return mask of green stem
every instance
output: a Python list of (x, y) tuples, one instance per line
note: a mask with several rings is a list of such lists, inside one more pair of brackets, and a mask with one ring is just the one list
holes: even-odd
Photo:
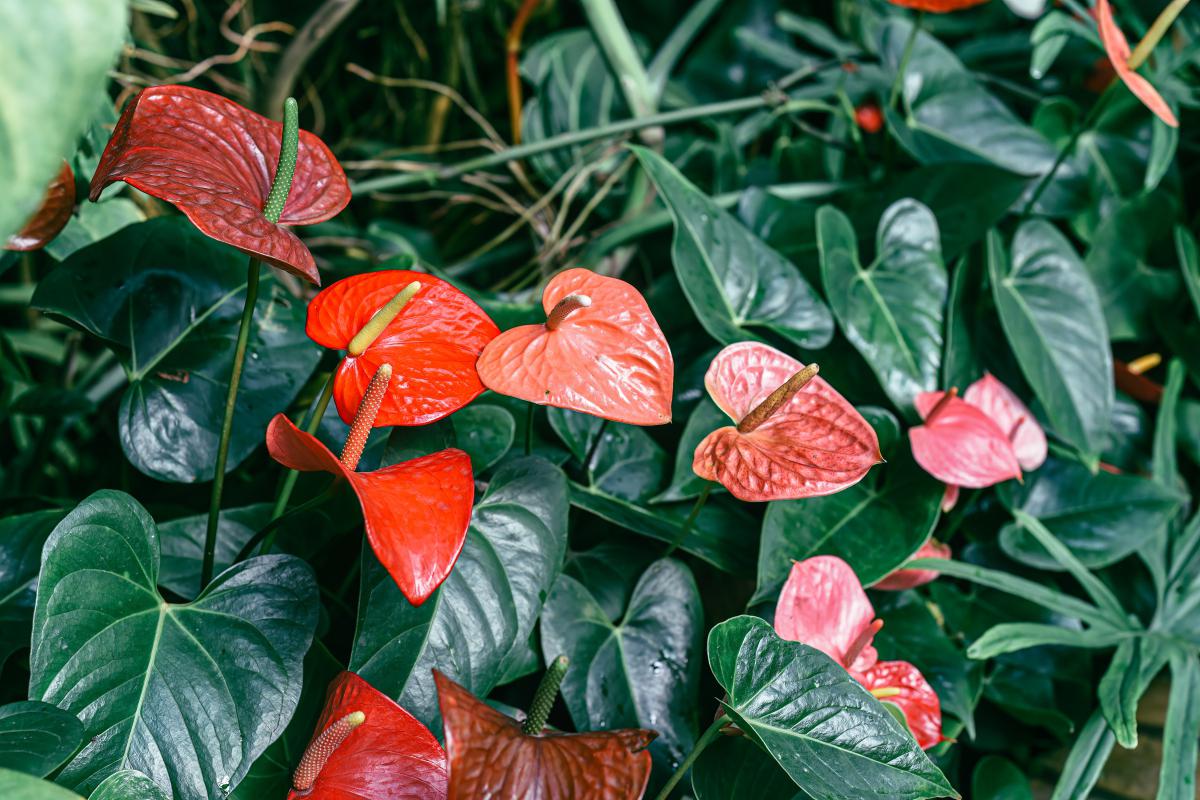
[(688, 516), (682, 524), (662, 557), (667, 558), (682, 545), (693, 526), (715, 485), (717, 485), (709, 480), (695, 502)]
[(920, 11), (912, 23), (891, 89), (888, 104), (889, 108), (895, 108), (899, 99), (903, 86), (904, 78), (915, 47), (918, 36), (921, 30), (925, 11)]
[(657, 111), (656, 95), (646, 69), (616, 5), (614, 0), (580, 0), (592, 31), (603, 52), (615, 79), (634, 117), (644, 117)]
[(535, 404), (529, 402), (527, 410), (526, 426), (525, 447), (525, 455), (528, 456), (532, 454), (533, 450), (533, 434), (535, 414)]
[(655, 800), (667, 800), (672, 791), (684, 776), (691, 768), (699, 756), (716, 738), (720, 733), (721, 729), (731, 721), (728, 715), (722, 715), (713, 722), (697, 741), (693, 749), (670, 777), (657, 796)]
[(522, 733), (528, 736), (540, 734), (545, 726), (556, 699), (569, 665), (568, 657), (560, 654), (548, 667), (537, 689), (528, 714), (521, 726)]
[(335, 478), (322, 492), (279, 517), (269, 521), (266, 525), (253, 535), (237, 555), (235, 562), (239, 562), (249, 557), (258, 545), (285, 523), (323, 504), (333, 497), (339, 489), (342, 482), (340, 478)]
[(1173, 0), (1159, 15), (1133, 51), (1127, 62), (1130, 69), (1137, 70), (1148, 58), (1158, 44), (1166, 34), (1176, 19), (1188, 4), (1190, 0)]
[(1037, 202), (1048, 187), (1058, 171), (1073, 151), (1081, 135), (1092, 127), (1097, 120), (1111, 93), (1112, 87), (1120, 83), (1114, 81), (1104, 93), (1089, 112), (1085, 119), (1076, 127), (1068, 141), (1060, 151), (1048, 172), (1041, 178), (1033, 193), (1021, 213), (1021, 217), (1028, 217), (1035, 207)]

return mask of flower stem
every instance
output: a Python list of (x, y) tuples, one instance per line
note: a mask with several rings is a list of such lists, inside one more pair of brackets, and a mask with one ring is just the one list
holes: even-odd
[(1127, 62), (1130, 69), (1137, 70), (1148, 58), (1158, 44), (1166, 34), (1176, 19), (1188, 4), (1190, 0), (1173, 0), (1159, 15), (1133, 51)]
[(722, 715), (715, 720), (697, 741), (693, 749), (670, 777), (657, 796), (655, 800), (667, 800), (672, 791), (684, 776), (691, 768), (699, 756), (716, 738), (719, 734), (721, 729), (731, 721), (728, 715)]
[(895, 108), (900, 97), (906, 72), (915, 48), (915, 45), (924, 21), (924, 11), (920, 11), (913, 21), (904, 48), (891, 89), (888, 102), (888, 108)]
[(1115, 80), (1104, 92), (1083, 121), (1076, 127), (1068, 141), (1059, 152), (1051, 167), (1040, 180), (1021, 213), (1022, 218), (1030, 215), (1035, 207), (1037, 202), (1048, 187), (1058, 171), (1074, 150), (1079, 139), (1084, 132), (1091, 129), (1098, 118), (1112, 92), (1112, 87), (1120, 84)]
[(682, 524), (664, 554), (663, 558), (669, 557), (672, 553), (682, 545), (693, 526), (716, 483), (708, 481), (694, 504), (688, 516)]
[(562, 682), (569, 666), (569, 659), (564, 655), (559, 655), (548, 667), (536, 691), (528, 714), (521, 727), (523, 733), (530, 736), (540, 734), (545, 726), (558, 694)]
[(271, 520), (261, 529), (255, 533), (238, 554), (234, 562), (239, 562), (247, 558), (253, 552), (260, 542), (264, 542), (263, 553), (268, 550), (278, 528), (286, 522), (323, 504), (333, 497), (339, 489), (342, 482), (340, 478), (335, 478), (323, 491), (311, 499), (280, 516)]

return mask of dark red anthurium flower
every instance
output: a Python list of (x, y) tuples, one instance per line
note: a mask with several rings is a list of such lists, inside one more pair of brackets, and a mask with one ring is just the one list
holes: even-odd
[(435, 737), (415, 718), (356, 674), (344, 671), (330, 684), (324, 708), (304, 757), (295, 773), (289, 800), (443, 800), (447, 795), (448, 771), (445, 754)]
[[(872, 588), (877, 590), (900, 591), (914, 588), (931, 582), (937, 578), (939, 573), (933, 570), (915, 569), (901, 569), (892, 572), (874, 584)], [(931, 538), (916, 551), (912, 558), (933, 558), (950, 559), (952, 555), (950, 546)], [(958, 487), (952, 487), (957, 492)]]
[(775, 613), (775, 630), (782, 638), (803, 643), (820, 650), (843, 666), (858, 682), (879, 699), (894, 703), (902, 712), (919, 746), (927, 750), (942, 741), (940, 702), (935, 692), (912, 664), (902, 661), (878, 661), (878, 655), (871, 643), (883, 622), (874, 618), (874, 610), (853, 570), (841, 559), (834, 556), (816, 556), (794, 564), (780, 596)]
[(882, 129), (884, 122), (883, 114), (878, 104), (873, 102), (868, 102), (858, 106), (855, 110), (855, 121), (859, 128), (869, 134), (876, 134)]
[(908, 430), (913, 457), (926, 472), (945, 483), (970, 488), (984, 488), (1009, 479), (1021, 477), (1021, 468), (1008, 435), (982, 410), (958, 397), (955, 391), (945, 392), (925, 392), (917, 395), (915, 405), (925, 422)]
[(59, 172), (48, 186), (40, 206), (19, 232), (10, 236), (3, 249), (14, 251), (31, 251), (43, 248), (59, 234), (69, 221), (74, 208), (76, 195), (74, 173), (65, 160)]
[(748, 502), (799, 498), (832, 494), (858, 482), (874, 464), (882, 460), (875, 431), (847, 400), (815, 373), (815, 364), (810, 367), (765, 344), (744, 341), (724, 348), (711, 363), (704, 381), (712, 400), (738, 424), (720, 428), (701, 441), (694, 454), (693, 471), (701, 477), (720, 482), (735, 496)]
[[(275, 460), (289, 468), (304, 471), (324, 471), (345, 479), (357, 495), (362, 511), (367, 537), (378, 559), (407, 598), (415, 606), (424, 602), (449, 574), (464, 543), (474, 496), (474, 485), (470, 459), (464, 451), (452, 448), (362, 474), (355, 470), (374, 420), (374, 410), (367, 408), (370, 402), (377, 408), (383, 394), (375, 384), (364, 399), (363, 406), (368, 412), (357, 417), (340, 460), (315, 437), (300, 430), (281, 413), (271, 421), (266, 436), (268, 451)], [(379, 371), (390, 378), (386, 366)]]
[(1098, 0), (1095, 10), (1101, 41), (1116, 73), (1138, 100), (1167, 125), (1173, 127), (1178, 127), (1179, 123), (1174, 113), (1161, 95), (1150, 82), (1129, 65), (1131, 50), (1125, 36), (1117, 25), (1109, 0)]
[(645, 748), (657, 735), (652, 730), (630, 729), (571, 734), (547, 730), (531, 735), (523, 733), (519, 722), (499, 712), (435, 669), (434, 674), (444, 726), (444, 740), (450, 766), (449, 800), (477, 800), (481, 798), (535, 798), (539, 800), (635, 800), (642, 797), (651, 772), (651, 756)]
[(670, 422), (673, 381), (673, 360), (667, 341), (641, 294), (628, 283), (578, 267), (558, 274), (547, 284), (541, 301), (548, 318), (544, 324), (521, 326), (502, 333), (487, 345), (478, 362), (479, 377), (490, 390), (530, 402), (583, 412), (618, 422), (640, 425), (658, 425)]
[(947, 13), (965, 9), (985, 3), (988, 0), (888, 0), (894, 5), (934, 13)]
[(315, 261), (305, 245), (286, 226), (315, 224), (332, 218), (346, 206), (351, 195), (344, 171), (326, 145), (312, 133), (301, 131), (293, 182), (278, 223), (270, 222), (263, 213), (281, 148), (282, 126), (218, 95), (184, 86), (168, 85), (144, 89), (125, 107), (91, 181), (90, 197), (94, 202), (107, 185), (119, 180), (178, 207), (202, 233), (318, 285), (320, 281)]
[[(360, 274), (338, 281), (321, 291), (308, 305), (306, 332), (311, 339), (328, 348), (347, 351), (347, 357), (338, 365), (334, 386), (334, 400), (343, 421), (351, 422), (372, 377), (382, 364), (391, 365), (396, 389), (387, 395), (375, 423), (380, 426), (417, 425), (435, 422), (467, 404), (485, 390), (476, 371), (476, 362), (485, 345), (499, 334), (497, 327), (480, 307), (452, 285), (431, 275), (405, 270), (388, 270)], [(377, 314), (392, 317), (374, 336), (355, 340), (372, 319), (384, 322)]]

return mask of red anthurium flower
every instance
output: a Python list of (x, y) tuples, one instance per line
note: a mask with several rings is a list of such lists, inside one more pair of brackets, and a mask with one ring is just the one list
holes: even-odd
[[(336, 282), (319, 293), (308, 306), (306, 331), (310, 338), (328, 348), (349, 351), (335, 373), (334, 400), (343, 421), (352, 421), (372, 377), (383, 363), (392, 366), (396, 391), (387, 394), (375, 423), (381, 426), (428, 424), (449, 415), (477, 397), (484, 389), (476, 370), (476, 362), (485, 345), (500, 332), (483, 310), (459, 290), (435, 276), (406, 270), (387, 270), (356, 275)], [(405, 292), (409, 294), (390, 321), (369, 341), (356, 343), (356, 337), (376, 316), (390, 313), (389, 303)]]
[(947, 13), (964, 9), (983, 4), (988, 0), (889, 0), (894, 5), (934, 13)]
[(91, 181), (90, 197), (94, 202), (107, 185), (121, 180), (142, 191), (177, 206), (204, 234), (319, 285), (319, 275), (312, 255), (298, 237), (285, 226), (313, 224), (330, 219), (345, 207), (351, 195), (343, 170), (326, 145), (317, 136), (301, 130), (294, 179), (278, 223), (271, 222), (262, 214), (280, 152), (282, 126), (218, 95), (184, 86), (170, 85), (144, 89), (125, 107)]
[(1178, 127), (1178, 120), (1168, 104), (1150, 82), (1129, 66), (1131, 51), (1126, 38), (1116, 23), (1109, 0), (1098, 0), (1095, 11), (1098, 23), (1100, 37), (1107, 55), (1117, 74), (1135, 96), (1153, 113), (1169, 126)]
[(873, 134), (877, 133), (882, 129), (884, 122), (884, 118), (881, 110), (878, 104), (873, 102), (868, 102), (858, 106), (855, 110), (855, 121), (859, 128), (869, 134)]
[(375, 553), (408, 600), (415, 605), (423, 603), (449, 574), (465, 540), (474, 496), (474, 485), (470, 459), (464, 451), (452, 448), (370, 472), (355, 472), (390, 374), (386, 366), (379, 371), (386, 378), (382, 383), (376, 380), (363, 401), (363, 411), (357, 417), (340, 460), (315, 437), (300, 430), (282, 413), (274, 417), (265, 436), (270, 455), (283, 466), (302, 471), (325, 471), (345, 479), (356, 493), (362, 510), (367, 537)]
[(1016, 453), (1006, 433), (983, 411), (960, 398), (953, 391), (947, 392), (925, 392), (917, 395), (915, 405), (925, 422), (908, 430), (914, 458), (929, 474), (948, 484), (971, 488), (984, 488), (1011, 478), (1020, 478), (1021, 470)]
[(835, 660), (876, 697), (893, 703), (900, 708), (919, 745), (925, 750), (942, 741), (940, 703), (936, 694), (914, 666), (904, 661), (879, 661), (871, 642), (875, 633), (882, 627), (882, 621), (874, 619), (874, 611), (855, 573), (846, 562), (834, 556), (817, 556), (794, 564), (780, 596), (775, 615), (775, 630), (782, 638), (803, 643), (820, 650)]
[[(937, 578), (939, 573), (933, 570), (911, 569), (901, 569), (893, 572), (873, 584), (872, 589), (895, 591), (902, 591), (926, 584)], [(912, 558), (933, 558), (950, 559), (952, 554), (949, 546), (931, 538), (918, 549)], [(954, 488), (956, 497), (958, 487), (947, 486), (947, 490)]]
[(673, 379), (673, 362), (668, 343), (641, 294), (625, 281), (577, 268), (560, 273), (547, 284), (541, 300), (548, 319), (544, 324), (521, 326), (502, 333), (485, 347), (477, 366), (482, 383), (494, 391), (534, 403), (583, 412), (614, 421), (638, 425), (656, 425), (670, 422)]
[(859, 481), (873, 465), (882, 461), (875, 431), (854, 407), (816, 373), (815, 365), (808, 366), (765, 344), (745, 341), (726, 347), (715, 357), (706, 374), (705, 384), (711, 398), (738, 424), (713, 431), (701, 442), (694, 453), (693, 471), (701, 477), (722, 483), (734, 496), (747, 501), (765, 501), (833, 494)]
[(59, 172), (48, 186), (40, 206), (21, 231), (10, 236), (3, 249), (15, 251), (29, 251), (43, 248), (56, 237), (69, 221), (75, 204), (75, 187), (74, 174), (69, 165), (64, 161)]
[(545, 730), (529, 736), (522, 731), (521, 724), (474, 697), (469, 691), (434, 669), (444, 727), (444, 741), (450, 764), (449, 800), (477, 800), (481, 798), (535, 798), (539, 800), (637, 800), (645, 790), (651, 771), (651, 756), (645, 749), (656, 734), (650, 730), (629, 729), (573, 734)]
[(329, 687), (324, 709), (305, 754), (295, 773), (289, 800), (442, 800), (447, 796), (448, 771), (445, 753), (429, 730), (400, 706), (353, 672), (341, 672)]
[(1028, 408), (1008, 387), (989, 373), (985, 373), (984, 377), (969, 386), (963, 396), (965, 402), (983, 411), (1009, 438), (1021, 468), (1026, 471), (1036, 470), (1043, 464), (1047, 456), (1047, 441), (1044, 431)]

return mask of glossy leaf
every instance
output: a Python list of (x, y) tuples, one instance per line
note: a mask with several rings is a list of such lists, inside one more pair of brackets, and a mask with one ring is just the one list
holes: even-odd
[(80, 796), (55, 784), (21, 772), (0, 768), (0, 795), (9, 800), (82, 800)]
[(840, 800), (848, 795), (903, 799), (958, 797), (945, 778), (921, 750), (906, 729), (883, 706), (831, 659), (808, 645), (782, 640), (760, 619), (741, 615), (715, 626), (708, 638), (709, 661), (715, 677), (729, 695), (723, 704), (740, 729), (766, 749), (808, 795), (816, 800)]
[(75, 202), (75, 183), (74, 174), (69, 165), (64, 161), (60, 170), (47, 187), (40, 205), (19, 231), (9, 237), (4, 249), (20, 251), (38, 250), (44, 247), (59, 234), (72, 216)]
[(926, 472), (946, 484), (970, 488), (985, 488), (1009, 479), (1021, 477), (1021, 469), (1016, 454), (1006, 433), (981, 410), (957, 397), (947, 398), (941, 408), (936, 408), (944, 399), (944, 392), (929, 392), (916, 396), (917, 409), (923, 419), (936, 409), (931, 421), (908, 430), (914, 458)]
[(476, 403), (461, 410), (453, 417), (453, 422), (457, 443), (470, 456), (474, 473), (483, 473), (507, 454), (515, 441), (516, 423), (511, 413), (501, 406)]
[[(479, 378), (491, 390), (530, 402), (588, 413), (618, 422), (640, 425), (656, 425), (670, 422), (674, 366), (669, 345), (641, 294), (626, 282), (578, 268), (559, 273), (546, 286), (541, 301), (549, 322), (513, 328), (499, 335), (486, 346), (478, 362)], [(549, 318), (557, 305), (567, 297), (587, 297), (587, 303), (570, 312), (552, 328)]]
[(698, 800), (724, 800), (741, 797), (760, 797), (781, 800), (798, 800), (808, 797), (796, 785), (788, 774), (759, 746), (746, 737), (722, 736), (704, 750), (692, 767), (692, 789)]
[(1195, 778), (1197, 766), (1197, 741), (1200, 736), (1200, 663), (1194, 653), (1178, 653), (1171, 656), (1171, 686), (1163, 735), (1163, 747), (1157, 800), (1189, 800), (1195, 796)]
[(1137, 706), (1140, 699), (1138, 679), (1141, 668), (1141, 655), (1142, 645), (1140, 639), (1132, 638), (1121, 642), (1115, 651), (1112, 659), (1099, 684), (1097, 693), (1101, 711), (1118, 741), (1123, 747), (1132, 748), (1137, 746)]
[(1007, 759), (994, 755), (989, 755), (980, 760), (976, 766), (972, 775), (972, 795), (980, 800), (1033, 800), (1034, 796), (1027, 779), (1017, 766)]
[(712, 431), (724, 425), (728, 419), (724, 412), (708, 397), (702, 397), (690, 414), (679, 441), (670, 482), (667, 488), (653, 498), (653, 503), (678, 502), (699, 496), (708, 482), (693, 471), (692, 465), (695, 450), (702, 440)]
[(392, 390), (386, 395), (375, 422), (375, 426), (422, 425), (441, 419), (468, 404), (485, 390), (474, 367), (484, 346), (500, 332), (480, 307), (455, 287), (432, 275), (406, 270), (383, 270), (359, 274), (340, 280), (321, 291), (308, 305), (306, 331), (310, 339), (327, 348), (344, 351), (370, 319), (413, 281), (422, 286), (379, 335), (358, 357), (347, 353), (335, 373), (334, 400), (343, 422), (351, 423), (372, 377), (385, 362), (393, 368)]
[(1097, 19), (1100, 37), (1107, 55), (1118, 76), (1128, 88), (1148, 109), (1169, 126), (1178, 128), (1178, 120), (1169, 106), (1152, 84), (1129, 66), (1130, 48), (1125, 36), (1117, 25), (1109, 0), (1097, 0), (1095, 14)]
[(55, 527), (65, 515), (64, 511), (48, 510), (0, 518), (0, 667), (15, 652), (27, 646), (29, 640), (43, 545)]
[(659, 734), (649, 750), (665, 776), (690, 752), (695, 742), (703, 614), (699, 592), (689, 569), (677, 560), (656, 560), (641, 576), (621, 617), (610, 618), (584, 585), (566, 575), (560, 576), (546, 603), (541, 619), (542, 650), (547, 664), (560, 654), (568, 656), (571, 664), (560, 690), (577, 730), (605, 730), (621, 727), (646, 727)]
[(311, 253), (287, 226), (315, 224), (332, 218), (348, 204), (351, 192), (341, 167), (326, 145), (313, 134), (301, 130), (294, 177), (279, 223), (268, 221), (263, 212), (279, 158), (283, 124), (261, 116), (221, 96), (186, 86), (168, 85), (143, 89), (125, 107), (91, 181), (90, 196), (94, 202), (106, 186), (118, 180), (178, 207), (202, 233), (318, 285), (321, 280)]
[(718, 342), (728, 345), (750, 338), (758, 338), (757, 327), (775, 333), (804, 348), (817, 349), (830, 343), (834, 326), (830, 312), (795, 266), (744, 227), (734, 217), (701, 192), (664, 158), (641, 147), (634, 151), (665, 202), (675, 225), (672, 258), (679, 283), (702, 326)]
[(872, 368), (888, 396), (899, 409), (913, 414), (913, 399), (919, 392), (935, 390), (938, 382), (943, 344), (943, 321), (948, 289), (948, 276), (942, 260), (937, 219), (924, 205), (912, 200), (902, 200), (888, 207), (879, 221), (874, 260), (864, 267), (860, 261), (856, 234), (848, 218), (832, 206), (824, 206), (817, 216), (823, 280), (834, 313), (845, 335)]
[(527, 639), (561, 568), (566, 542), (567, 506), (566, 481), (560, 470), (538, 457), (510, 461), (499, 467), (473, 512), (466, 542), (452, 572), (425, 604), (411, 607), (370, 552), (364, 550), (357, 628), (348, 667), (397, 702), (430, 729), (438, 729), (437, 699), (430, 670), (435, 666), (470, 686), (475, 693), (485, 694), (496, 686)]
[(0, 706), (0, 767), (20, 771), (39, 777), (47, 776), (72, 756), (83, 741), (84, 729), (77, 717), (52, 705), (36, 701), (23, 701)]
[(170, 796), (142, 772), (134, 770), (120, 770), (104, 780), (89, 796), (89, 800), (171, 800)]
[[(122, 450), (133, 465), (152, 478), (181, 482), (207, 481), (212, 478), (236, 336), (244, 298), (246, 267), (244, 257), (199, 234), (179, 218), (164, 217), (125, 227), (113, 236), (77, 252), (40, 282), (32, 305), (105, 340), (128, 370), (129, 378), (117, 417)], [(275, 282), (264, 279), (255, 313), (230, 447), (228, 469), (235, 469), (261, 442), (269, 420), (293, 401), (315, 366), (321, 353), (303, 334), (303, 307)]]
[(1114, 399), (1111, 356), (1104, 317), (1097, 291), (1072, 244), (1048, 222), (1032, 221), (1021, 224), (1013, 240), (1011, 260), (1005, 253), (998, 233), (988, 236), (988, 263), (995, 301), (1005, 333), (1025, 376), (1042, 405), (1053, 432), (1090, 455), (1098, 453), (1105, 444)]
[(475, 698), (468, 690), (435, 670), (439, 702), (444, 720), (446, 748), (450, 763), (449, 800), (472, 800), (483, 797), (540, 797), (572, 800), (636, 800), (641, 797), (650, 776), (651, 758), (645, 747), (654, 737), (653, 731), (626, 729), (604, 732), (571, 734), (547, 731), (539, 735), (525, 735), (518, 722)]
[[(207, 513), (172, 520), (159, 524), (161, 558), (158, 585), (185, 599), (191, 599), (198, 593), (207, 523)], [(214, 564), (214, 571), (219, 572), (233, 565), (237, 555), (254, 534), (269, 521), (271, 507), (264, 503), (246, 507), (222, 510), (220, 514)]]
[(301, 660), (311, 641), (317, 617), (317, 591), (309, 566), (290, 556), (264, 556), (246, 561), (220, 574), (196, 601), (181, 606), (164, 603), (155, 587), (159, 566), (159, 536), (152, 519), (130, 496), (103, 490), (85, 500), (61, 522), (46, 544), (36, 608), (29, 694), (80, 716), (89, 741), (57, 777), (61, 784), (87, 792), (115, 771), (129, 767), (146, 773), (180, 800), (217, 800), (242, 778), (255, 758), (283, 731), (300, 695)]

